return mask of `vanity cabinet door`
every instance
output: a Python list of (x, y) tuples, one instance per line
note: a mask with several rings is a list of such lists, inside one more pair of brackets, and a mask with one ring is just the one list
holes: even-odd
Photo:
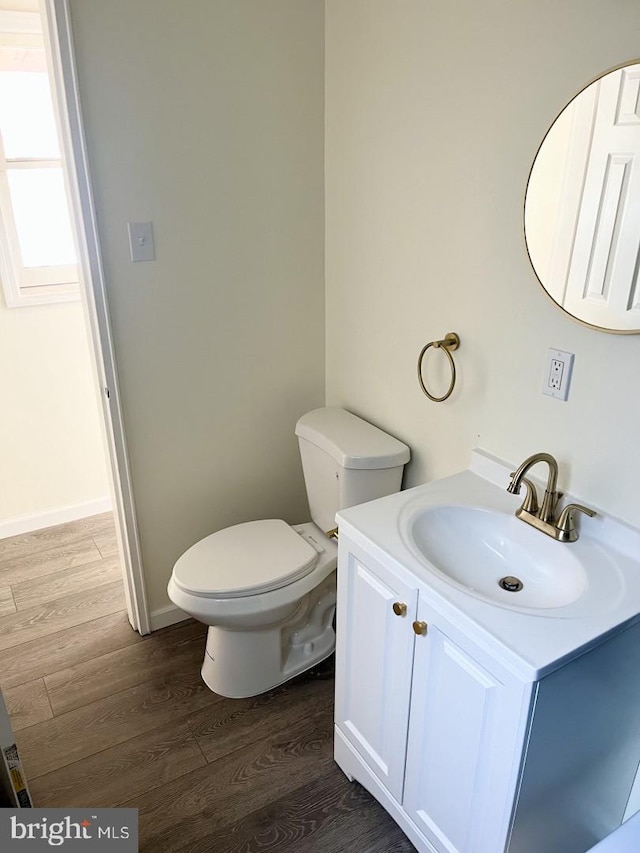
[(527, 706), (524, 686), (504, 673), (497, 675), (481, 665), (447, 635), (447, 624), (420, 601), (417, 618), (429, 624), (426, 633), (417, 638), (415, 646), (410, 723), (408, 739), (404, 808), (409, 817), (438, 851), (457, 853), (498, 853), (505, 849), (519, 769), (520, 746), (527, 724)]
[(336, 652), (336, 724), (343, 735), (364, 762), (398, 802), (402, 799), (410, 698), (414, 633), (412, 627), (417, 607), (417, 590), (409, 586), (369, 556), (359, 558), (351, 549), (342, 547), (338, 572), (338, 626)]

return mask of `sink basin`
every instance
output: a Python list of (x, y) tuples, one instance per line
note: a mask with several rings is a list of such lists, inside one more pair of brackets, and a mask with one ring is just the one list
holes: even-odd
[(599, 597), (601, 605), (620, 592), (619, 579), (614, 569), (608, 581), (598, 572), (588, 571), (581, 556), (583, 549), (577, 548), (577, 543), (558, 543), (510, 514), (483, 508), (459, 505), (438, 505), (413, 512), (404, 528), (403, 538), (415, 555), (433, 571), (472, 594), (506, 608), (551, 611), (564, 608)]

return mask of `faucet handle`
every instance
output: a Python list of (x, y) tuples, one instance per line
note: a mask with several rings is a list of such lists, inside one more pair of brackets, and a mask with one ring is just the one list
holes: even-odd
[(595, 511), (583, 505), (577, 504), (570, 504), (563, 508), (557, 523), (557, 529), (561, 532), (563, 541), (575, 541), (578, 537), (574, 521), (574, 512), (579, 511), (591, 517), (598, 515)]

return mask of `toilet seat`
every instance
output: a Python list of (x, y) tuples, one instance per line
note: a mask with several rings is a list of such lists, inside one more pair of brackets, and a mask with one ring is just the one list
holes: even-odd
[(313, 546), (283, 520), (270, 519), (243, 523), (226, 528), (202, 539), (185, 552), (174, 566), (173, 581), (183, 591), (205, 597), (219, 598), (233, 598), (260, 594), (278, 589), (303, 578), (313, 570), (319, 558), (319, 553)]

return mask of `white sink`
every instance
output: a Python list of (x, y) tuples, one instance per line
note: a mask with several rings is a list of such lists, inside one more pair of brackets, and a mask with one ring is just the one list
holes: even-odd
[[(424, 591), (424, 615), (419, 617), (426, 620), (431, 606), (454, 624), (463, 619), (465, 631), (512, 672), (536, 681), (608, 636), (640, 621), (640, 530), (599, 511), (595, 518), (578, 517), (579, 540), (569, 543), (558, 542), (514, 516), (523, 499), (506, 491), (513, 467), (479, 451), (473, 451), (469, 470), (342, 511), (337, 515), (341, 533), (357, 542), (365, 530), (367, 547), (376, 548), (379, 561), (391, 560), (409, 587), (415, 583)], [(510, 592), (498, 586), (501, 578), (514, 575), (524, 583), (521, 591)], [(563, 503), (584, 502), (579, 495), (565, 494)]]
[(534, 611), (546, 616), (585, 616), (594, 607), (606, 607), (617, 601), (622, 591), (622, 578), (605, 557), (604, 564), (584, 559), (584, 550), (575, 543), (559, 543), (510, 514), (485, 508), (462, 505), (438, 505), (414, 510), (404, 527), (403, 537), (407, 545), (423, 564), (446, 580), (471, 594), (494, 604), (511, 609)]

